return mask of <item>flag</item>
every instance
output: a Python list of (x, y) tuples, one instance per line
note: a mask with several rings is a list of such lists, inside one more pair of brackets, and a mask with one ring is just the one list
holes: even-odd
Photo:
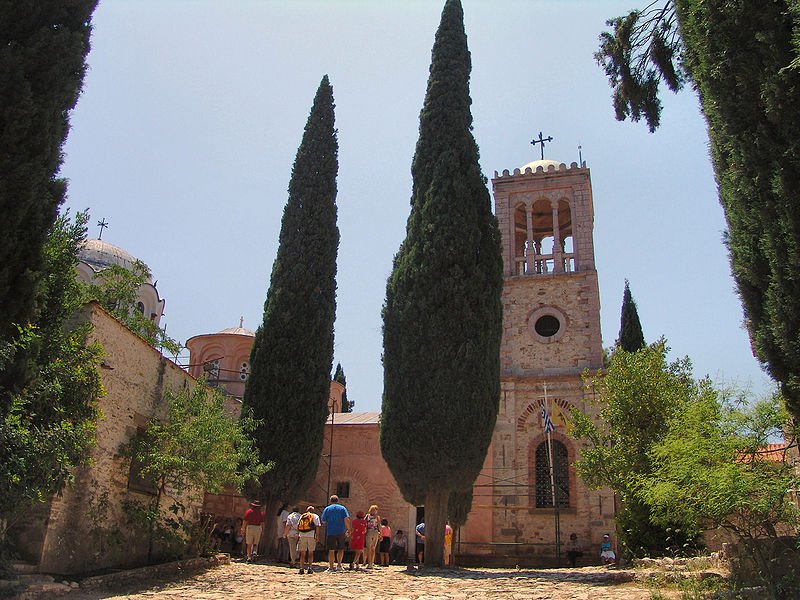
[(551, 433), (555, 430), (555, 426), (544, 404), (542, 404), (541, 411), (542, 423), (545, 433)]

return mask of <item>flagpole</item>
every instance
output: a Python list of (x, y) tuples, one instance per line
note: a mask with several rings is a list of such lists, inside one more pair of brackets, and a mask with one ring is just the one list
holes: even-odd
[[(556, 559), (560, 560), (560, 513), (557, 501), (557, 496), (554, 475), (554, 464), (552, 446), (551, 432), (549, 428), (545, 428), (547, 437), (547, 442), (549, 465), (551, 489), (552, 500), (554, 511), (554, 519), (556, 550)], [(546, 382), (544, 385), (544, 403), (545, 411), (549, 416), (552, 412), (549, 408), (548, 404), (547, 387)]]

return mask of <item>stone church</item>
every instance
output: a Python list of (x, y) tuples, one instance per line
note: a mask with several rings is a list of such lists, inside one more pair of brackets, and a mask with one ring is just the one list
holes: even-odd
[[(571, 409), (594, 413), (582, 378), (585, 372), (595, 372), (603, 367), (599, 294), (593, 244), (593, 201), (589, 168), (573, 163), (569, 166), (552, 160), (537, 160), (511, 172), (506, 170), (492, 178), (495, 210), (502, 236), (504, 274), (500, 409), (493, 439), (483, 470), (475, 483), (472, 513), (456, 537), (454, 552), (462, 564), (494, 562), (512, 564), (552, 564), (571, 533), (576, 533), (585, 549), (598, 548), (602, 534), (613, 530), (614, 498), (611, 490), (590, 491), (576, 475), (573, 463), (580, 453), (580, 447), (566, 434)], [(379, 452), (379, 413), (340, 413), (341, 390), (332, 383), (330, 419), (316, 481), (301, 502), (323, 507), (329, 495), (336, 492), (353, 513), (376, 503), (393, 528), (411, 532), (424, 517), (424, 508), (406, 503)], [(241, 398), (249, 367), (247, 362), (254, 335), (241, 327), (193, 337), (186, 342), (191, 352), (192, 376), (206, 375), (233, 396)], [(204, 510), (222, 516), (236, 516), (247, 505), (244, 499), (233, 496), (207, 496)], [(553, 482), (551, 486), (547, 442), (540, 411), (546, 397), (556, 428), (552, 434)], [(593, 562), (594, 552), (587, 552), (584, 561)], [(412, 533), (408, 550), (414, 551)]]
[[(582, 375), (602, 369), (598, 282), (593, 249), (593, 209), (590, 173), (587, 167), (541, 159), (492, 178), (496, 214), (502, 235), (504, 275), (502, 299), (504, 307), (499, 415), (484, 467), (475, 483), (472, 512), (454, 540), (456, 560), (461, 564), (552, 565), (570, 534), (575, 532), (586, 549), (598, 548), (603, 533), (613, 530), (614, 498), (610, 490), (590, 491), (576, 476), (573, 464), (581, 449), (566, 433), (573, 408), (593, 415)], [(85, 544), (86, 533), (111, 532), (125, 520), (120, 508), (126, 499), (146, 500), (151, 494), (120, 454), (118, 449), (164, 409), (163, 390), (190, 386), (200, 376), (226, 392), (228, 412), (238, 416), (249, 370), (249, 355), (255, 334), (242, 326), (192, 337), (186, 343), (190, 353), (188, 372), (137, 337), (96, 303), (87, 306), (84, 318), (94, 325), (93, 337), (105, 347), (101, 375), (107, 394), (99, 403), (105, 417), (98, 426), (92, 466), (76, 472), (76, 485), (37, 509), (20, 528), (25, 531), (18, 551), (45, 572), (69, 573), (142, 564), (147, 551), (146, 544), (105, 547), (104, 543)], [(330, 413), (316, 480), (299, 504), (324, 507), (330, 494), (336, 493), (353, 513), (375, 503), (394, 531), (409, 531), (409, 555), (413, 554), (414, 526), (424, 519), (424, 508), (407, 504), (381, 455), (379, 445), (380, 413), (341, 413), (343, 387), (332, 381), (329, 399)], [(136, 259), (124, 250), (100, 240), (89, 240), (81, 250), (77, 276), (87, 282), (113, 263), (130, 269)], [(206, 495), (203, 505), (190, 504), (191, 517), (202, 511), (221, 519), (241, 517), (248, 501), (236, 494)], [(166, 304), (151, 280), (139, 288), (135, 308), (158, 323)], [(551, 435), (554, 469), (551, 477), (540, 406), (546, 397), (556, 429)], [(91, 509), (105, 496), (108, 510), (100, 522)], [(586, 552), (583, 562), (596, 562), (595, 552)]]

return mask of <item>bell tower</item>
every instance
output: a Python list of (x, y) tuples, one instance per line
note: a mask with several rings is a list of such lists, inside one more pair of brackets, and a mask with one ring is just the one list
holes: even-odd
[(589, 168), (572, 163), (570, 167), (552, 160), (537, 160), (510, 174), (508, 170), (493, 178), (495, 209), (502, 235), (504, 270), (504, 330), (501, 364), (503, 376), (541, 377), (571, 373), (578, 374), (587, 369), (602, 368), (602, 346), (599, 311), (600, 306), (593, 240), (593, 204)]
[[(491, 506), (484, 502), (483, 509), (492, 511), (492, 542), (514, 545), (533, 562), (551, 561), (573, 532), (586, 547), (599, 542), (602, 530), (613, 528), (614, 502), (611, 490), (590, 490), (577, 478), (573, 464), (581, 449), (567, 433), (572, 409), (596, 416), (582, 378), (585, 371), (596, 372), (603, 367), (599, 293), (593, 242), (593, 201), (589, 168), (573, 162), (570, 166), (551, 160), (536, 160), (510, 173), (507, 169), (492, 179), (496, 215), (502, 237), (504, 277), (500, 407), (483, 488), (491, 487)], [(551, 436), (555, 486), (551, 485), (549, 453), (540, 411), (545, 396), (556, 429)]]

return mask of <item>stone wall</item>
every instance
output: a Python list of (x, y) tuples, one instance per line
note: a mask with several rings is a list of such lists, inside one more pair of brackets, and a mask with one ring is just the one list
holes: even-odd
[[(129, 330), (98, 305), (93, 303), (87, 306), (83, 316), (92, 323), (94, 330), (91, 337), (103, 346), (103, 358), (100, 371), (106, 394), (98, 403), (103, 416), (97, 424), (97, 442), (91, 453), (92, 466), (75, 472), (75, 483), (60, 496), (51, 500), (47, 519), (40, 525), (40, 532), (30, 531), (31, 540), (37, 537), (43, 540), (38, 558), (41, 571), (60, 574), (83, 573), (108, 568), (139, 566), (146, 562), (147, 540), (126, 530), (122, 504), (125, 499), (151, 500), (149, 494), (129, 489), (129, 464), (120, 454), (120, 448), (137, 434), (137, 429), (145, 427), (149, 419), (165, 413), (164, 390), (177, 390), (194, 384), (194, 379)], [(182, 498), (188, 508), (187, 516), (196, 516), (200, 502)]]

